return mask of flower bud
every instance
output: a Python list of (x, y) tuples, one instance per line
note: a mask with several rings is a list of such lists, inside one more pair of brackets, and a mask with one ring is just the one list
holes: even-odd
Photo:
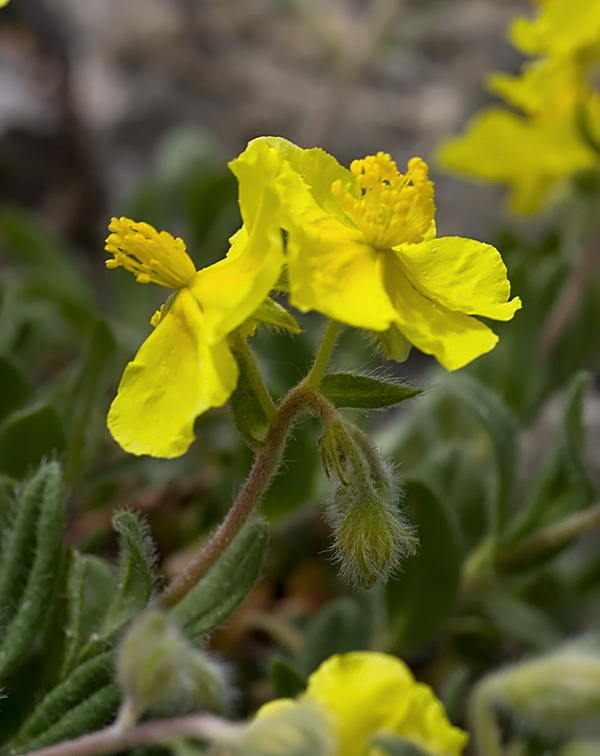
[(558, 650), (501, 670), (482, 680), (475, 689), (472, 707), (476, 734), (482, 752), (486, 752), (485, 742), (499, 743), (499, 731), (493, 716), (493, 709), (500, 706), (523, 728), (533, 730), (547, 737), (565, 736), (575, 738), (600, 733), (600, 655), (597, 648), (593, 648), (587, 639), (577, 644), (570, 644)]
[(568, 734), (587, 733), (591, 731), (600, 732), (600, 654), (573, 645), (556, 652), (542, 656), (508, 669), (504, 674), (501, 686), (502, 700), (519, 719), (542, 732), (550, 734)]
[(226, 684), (221, 670), (218, 665), (203, 652), (193, 647), (167, 615), (156, 610), (146, 610), (135, 619), (122, 641), (119, 649), (117, 666), (118, 678), (125, 695), (126, 703), (125, 711), (128, 721), (135, 720), (150, 707), (161, 704), (170, 699), (176, 699), (185, 706), (186, 699), (211, 711), (223, 711), (226, 699)]
[(327, 509), (327, 516), (333, 529), (335, 557), (340, 562), (342, 575), (351, 582), (370, 588), (378, 579), (386, 580), (402, 558), (415, 552), (417, 539), (409, 523), (402, 517), (397, 505), (399, 493), (396, 479), (389, 465), (383, 460), (370, 440), (355, 426), (337, 415), (329, 422), (320, 444), (324, 467), (331, 478), (334, 472), (339, 480)]
[(335, 555), (340, 564), (343, 577), (352, 583), (357, 583), (367, 588), (373, 585), (379, 579), (386, 580), (399, 563), (402, 558), (414, 554), (417, 541), (411, 526), (403, 519), (396, 506), (367, 489), (341, 485), (336, 491), (329, 509), (329, 518), (334, 528), (334, 543)]

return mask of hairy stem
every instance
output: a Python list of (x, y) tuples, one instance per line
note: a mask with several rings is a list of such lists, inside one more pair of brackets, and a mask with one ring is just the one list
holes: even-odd
[(310, 412), (324, 419), (337, 411), (330, 403), (302, 382), (292, 389), (284, 399), (277, 410), (276, 417), (267, 434), (264, 448), (257, 454), (254, 464), (246, 481), (236, 500), (222, 523), (204, 547), (179, 575), (165, 589), (159, 600), (159, 605), (167, 609), (178, 603), (212, 567), (255, 511), (278, 469), (289, 433), (296, 418), (301, 412)]
[(114, 725), (105, 729), (51, 746), (30, 752), (27, 756), (100, 756), (116, 753), (146, 745), (162, 745), (179, 738), (206, 739), (223, 734), (228, 734), (235, 726), (215, 716), (202, 714), (147, 722), (127, 729), (123, 729)]

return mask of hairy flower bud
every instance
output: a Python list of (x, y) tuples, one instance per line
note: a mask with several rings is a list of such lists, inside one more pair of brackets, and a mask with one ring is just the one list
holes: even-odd
[(133, 721), (149, 708), (173, 698), (184, 705), (187, 699), (207, 710), (220, 712), (224, 710), (226, 699), (226, 683), (220, 666), (201, 651), (193, 647), (167, 615), (156, 610), (148, 610), (138, 616), (122, 640), (119, 650), (117, 668), (119, 682), (125, 694), (127, 718)]
[(355, 426), (337, 415), (329, 422), (320, 444), (324, 467), (331, 478), (334, 472), (339, 480), (327, 509), (327, 515), (333, 529), (335, 558), (340, 562), (342, 575), (350, 582), (369, 587), (379, 579), (386, 580), (402, 558), (415, 553), (417, 539), (410, 525), (402, 516), (397, 505), (399, 493), (396, 479), (389, 465), (383, 460), (370, 440)]
[(494, 673), (480, 682), (475, 690), (472, 707), (476, 735), (482, 753), (499, 746), (500, 734), (492, 712), (497, 707), (502, 708), (523, 728), (532, 730), (549, 737), (564, 736), (575, 738), (600, 734), (600, 652), (586, 638), (578, 643), (572, 643), (558, 650), (509, 667)]
[(386, 580), (399, 563), (402, 558), (414, 554), (417, 540), (411, 527), (402, 517), (396, 506), (379, 496), (374, 495), (372, 491), (340, 485), (334, 495), (333, 500), (329, 507), (328, 513), (334, 529), (334, 543), (335, 555), (340, 564), (342, 576), (350, 582), (369, 587), (379, 579)]

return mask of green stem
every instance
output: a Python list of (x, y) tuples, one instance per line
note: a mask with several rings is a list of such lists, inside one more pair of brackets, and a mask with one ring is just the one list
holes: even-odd
[(336, 343), (337, 338), (341, 328), (341, 323), (331, 320), (328, 325), (318, 350), (313, 364), (309, 372), (304, 381), (305, 386), (317, 389), (325, 373), (330, 358)]
[(159, 605), (164, 608), (170, 608), (180, 601), (212, 567), (252, 515), (269, 486), (279, 467), (288, 436), (295, 419), (301, 412), (310, 412), (324, 420), (336, 412), (335, 407), (316, 392), (300, 383), (287, 394), (276, 412), (276, 417), (267, 434), (264, 447), (257, 455), (251, 471), (235, 502), (222, 523), (204, 547), (179, 575), (165, 589), (159, 600)]
[(246, 376), (267, 418), (271, 424), (276, 421), (277, 413), (277, 409), (265, 385), (257, 366), (255, 356), (245, 340), (238, 332), (234, 332), (230, 337), (231, 342), (238, 360), (243, 360), (245, 369)]
[(600, 526), (600, 503), (579, 512), (577, 512), (541, 529), (499, 557), (498, 562), (499, 568), (503, 570), (511, 570), (525, 563), (538, 556), (551, 551), (586, 533), (596, 527)]

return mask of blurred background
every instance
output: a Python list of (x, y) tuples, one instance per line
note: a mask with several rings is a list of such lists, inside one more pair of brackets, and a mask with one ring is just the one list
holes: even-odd
[[(210, 150), (224, 162), (241, 151), (249, 139), (259, 135), (281, 135), (305, 147), (320, 145), (344, 163), (379, 150), (389, 151), (401, 168), (415, 154), (427, 159), (436, 140), (460, 130), (470, 115), (491, 99), (482, 88), (482, 76), (491, 69), (517, 71), (521, 59), (504, 38), (509, 19), (528, 8), (525, 0), (243, 0), (86, 0), (20, 0), (3, 9), (0, 19), (0, 200), (19, 203), (38, 212), (53, 228), (67, 235), (88, 257), (101, 258), (100, 244), (108, 216), (122, 213), (123, 203), (156, 171), (176, 170), (170, 161), (186, 159), (185, 149)], [(438, 225), (443, 235), (466, 235), (482, 239), (498, 214), (497, 194), (444, 178), (432, 167), (437, 189)]]

